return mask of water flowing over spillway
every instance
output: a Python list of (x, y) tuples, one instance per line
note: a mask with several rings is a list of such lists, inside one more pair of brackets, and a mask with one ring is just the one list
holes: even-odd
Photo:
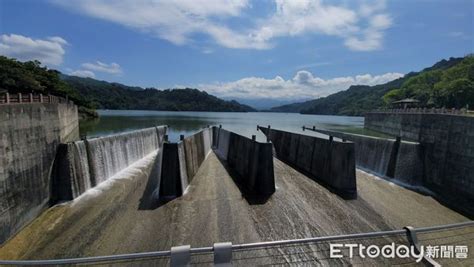
[(376, 173), (383, 176), (386, 175), (388, 170), (392, 152), (394, 148), (395, 141), (393, 140), (375, 138), (365, 137), (351, 136), (351, 141), (355, 142), (355, 146), (357, 153), (357, 162), (358, 166), (367, 169), (371, 170)]
[(73, 142), (60, 146), (56, 160), (56, 167), (53, 175), (55, 185), (53, 195), (55, 201), (74, 199), (83, 193), (87, 190), (108, 179), (122, 170), (159, 148), (163, 142), (167, 127), (153, 127), (146, 129), (103, 137), (80, 141)]
[(150, 128), (142, 130), (127, 133), (88, 140), (86, 141), (89, 153), (89, 161), (93, 176), (93, 181), (97, 184), (104, 181), (115, 174), (143, 157), (159, 147), (160, 140), (159, 139), (155, 128)]
[(69, 152), (69, 160), (72, 164), (70, 165), (72, 169), (71, 173), (73, 174), (71, 181), (71, 186), (73, 198), (75, 198), (87, 190), (91, 188), (91, 181), (89, 169), (89, 164), (87, 158), (87, 152), (86, 147), (84, 141), (78, 141), (67, 144)]

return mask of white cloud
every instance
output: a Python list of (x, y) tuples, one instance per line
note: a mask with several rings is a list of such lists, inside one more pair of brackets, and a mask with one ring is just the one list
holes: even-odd
[(94, 63), (84, 63), (81, 65), (84, 69), (92, 71), (96, 71), (101, 72), (112, 74), (121, 74), (122, 72), (121, 66), (118, 64), (113, 62), (109, 64), (101, 62), (102, 61), (97, 61)]
[[(365, 0), (350, 2), (345, 1), (341, 4), (320, 0), (274, 0), (273, 4), (275, 7), (271, 14), (252, 18), (248, 13), (244, 13), (253, 7), (247, 0), (183, 0), (179, 1), (159, 0), (125, 0), (119, 1), (97, 0), (74, 0), (66, 1), (52, 0), (57, 4), (69, 9), (80, 12), (87, 15), (116, 23), (154, 35), (178, 45), (182, 45), (195, 42), (194, 36), (201, 34), (206, 35), (222, 46), (229, 48), (267, 49), (274, 47), (275, 39), (282, 37), (304, 36), (310, 34), (335, 36), (343, 39), (345, 45), (351, 50), (368, 51), (381, 48), (382, 44), (384, 31), (391, 26), (392, 21), (389, 15), (385, 12), (386, 6), (384, 0)], [(234, 23), (229, 22), (231, 18), (245, 19), (245, 23), (238, 23), (239, 27)], [(356, 7), (353, 3), (362, 3)]]
[(56, 36), (43, 39), (34, 39), (25, 36), (14, 34), (2, 34), (0, 37), (0, 54), (20, 60), (20, 61), (37, 60), (46, 65), (51, 65), (56, 66), (62, 64), (65, 51), (64, 46), (68, 45), (67, 41), (60, 37)]
[(261, 98), (287, 100), (293, 100), (323, 97), (348, 88), (352, 85), (373, 85), (385, 83), (403, 76), (401, 73), (387, 73), (380, 75), (374, 75), (368, 74), (352, 76), (340, 77), (329, 79), (323, 79), (315, 76), (309, 71), (302, 70), (297, 72), (293, 78), (286, 80), (279, 76), (272, 79), (268, 79), (256, 77), (250, 77), (231, 82), (219, 82), (208, 84), (201, 84), (196, 87), (220, 97), (229, 97), (249, 99), (256, 98)]
[(369, 19), (369, 25), (366, 29), (359, 33), (351, 36), (348, 36), (345, 41), (346, 46), (353, 50), (360, 51), (369, 51), (378, 49), (381, 47), (385, 30), (391, 26), (392, 21), (389, 15), (385, 14), (379, 14), (374, 16)]
[(70, 72), (70, 75), (81, 77), (87, 77), (94, 78), (95, 76), (94, 72), (87, 70), (78, 70)]

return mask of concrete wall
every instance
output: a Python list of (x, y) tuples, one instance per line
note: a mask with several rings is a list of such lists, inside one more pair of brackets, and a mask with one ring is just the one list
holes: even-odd
[(60, 143), (64, 143), (79, 139), (79, 127), (78, 129), (79, 121), (78, 110), (76, 105), (72, 104), (57, 104), (58, 112), (58, 116), (60, 128)]
[(275, 186), (273, 162), (272, 147), (271, 143), (263, 143), (257, 142), (243, 136), (237, 134), (217, 127), (213, 127), (214, 140), (213, 145), (217, 155), (222, 159), (227, 161), (228, 166), (235, 175), (236, 181), (246, 194), (262, 196), (270, 195), (275, 192)]
[(163, 155), (161, 161), (157, 161), (157, 164), (161, 164), (161, 170), (158, 174), (158, 183), (159, 187), (155, 191), (160, 193), (154, 195), (164, 199), (169, 199), (180, 196), (184, 193), (205, 159), (211, 150), (212, 136), (212, 132), (211, 128), (205, 128), (197, 133), (188, 137), (177, 143), (165, 143), (163, 147)]
[(77, 107), (72, 104), (32, 103), (30, 104), (18, 104), (0, 105), (0, 243), (2, 243), (38, 215), (41, 211), (47, 207), (50, 195), (50, 173), (57, 148), (60, 142), (72, 141), (79, 137), (78, 116)]
[(52, 191), (51, 202), (55, 203), (59, 201), (71, 200), (79, 196), (87, 190), (108, 179), (119, 172), (162, 146), (167, 129), (167, 127), (160, 126), (114, 135), (72, 142), (64, 144), (60, 144), (57, 152), (52, 174)]
[[(275, 187), (273, 161), (272, 148), (271, 143), (260, 143), (234, 133), (230, 134), (227, 160), (229, 167), (238, 173), (237, 179), (238, 183), (242, 184), (250, 193), (254, 193), (258, 195), (269, 195), (275, 193)], [(225, 131), (221, 129), (220, 132)]]
[(355, 146), (355, 154), (356, 166), (370, 172), (389, 178), (394, 178), (402, 182), (412, 185), (422, 185), (423, 173), (423, 163), (422, 148), (419, 143), (360, 135), (344, 133), (330, 130), (317, 129), (314, 131), (353, 142)]
[(275, 148), (276, 156), (283, 161), (306, 174), (312, 179), (325, 185), (340, 195), (341, 197), (349, 199), (357, 197), (357, 193), (355, 173), (355, 157), (354, 144), (351, 142), (342, 142), (304, 135), (272, 129), (262, 127), (258, 127), (271, 141)]
[(197, 172), (202, 163), (208, 154), (211, 150), (211, 128), (206, 128), (201, 131), (184, 139), (183, 141), (183, 150), (186, 161), (186, 168), (188, 177), (190, 182)]
[(445, 197), (451, 198), (466, 199), (472, 204), (474, 201), (474, 117), (468, 116), (441, 114), (399, 113), (375, 113), (366, 113), (365, 120), (365, 127), (369, 129), (397, 136), (422, 143), (425, 175), (423, 181), (423, 185), (432, 190)]

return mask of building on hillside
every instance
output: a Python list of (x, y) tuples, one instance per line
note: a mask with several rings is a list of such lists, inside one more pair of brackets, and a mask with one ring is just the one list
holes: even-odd
[(404, 108), (402, 109), (410, 108), (414, 108), (419, 107), (420, 103), (420, 101), (415, 99), (409, 98), (405, 98), (407, 99), (404, 99), (392, 102), (391, 105), (394, 108)]

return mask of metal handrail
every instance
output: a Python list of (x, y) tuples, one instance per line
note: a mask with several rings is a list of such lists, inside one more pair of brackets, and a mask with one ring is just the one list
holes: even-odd
[[(112, 255), (77, 258), (45, 260), (0, 260), (0, 265), (59, 265), (74, 264), (95, 263), (109, 261), (114, 261), (151, 258), (164, 257), (168, 257), (172, 255), (170, 250), (165, 251), (145, 252), (139, 253)], [(360, 233), (343, 235), (319, 237), (315, 237), (299, 239), (272, 241), (232, 245), (232, 250), (238, 250), (254, 248), (262, 248), (274, 246), (320, 242), (327, 241), (332, 241), (348, 239), (353, 239), (384, 236), (391, 235), (406, 234), (405, 228), (400, 230), (393, 230), (376, 232)], [(467, 221), (465, 222), (426, 227), (414, 228), (411, 230), (418, 233), (457, 228), (465, 226), (474, 226), (474, 221)], [(190, 248), (190, 254), (207, 253), (212, 253), (215, 249), (212, 247), (203, 247), (199, 248)]]
[(55, 259), (51, 260), (0, 260), (0, 265), (61, 265), (74, 264), (95, 263), (109, 261), (115, 261), (135, 259), (140, 259), (162, 257), (168, 257), (172, 254), (169, 250), (167, 251), (162, 251), (148, 252), (125, 254), (114, 255), (102, 256), (98, 256), (78, 258)]

